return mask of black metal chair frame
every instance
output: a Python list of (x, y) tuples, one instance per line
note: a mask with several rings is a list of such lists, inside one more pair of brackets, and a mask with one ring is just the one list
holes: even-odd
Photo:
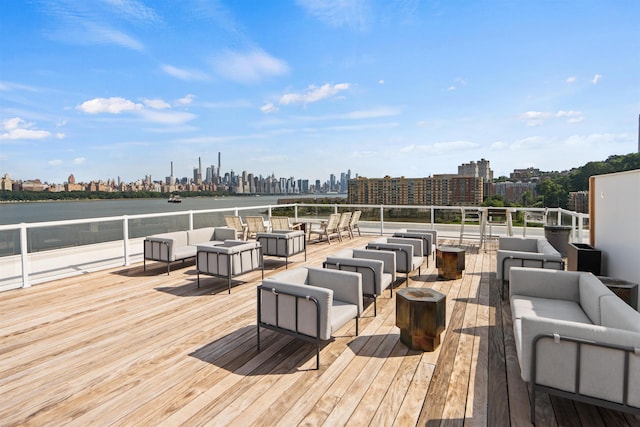
[[(340, 263), (336, 263), (325, 261), (323, 263), (323, 268), (328, 268), (329, 265), (337, 267), (338, 270), (351, 271), (354, 270), (344, 269), (340, 267), (347, 267), (354, 268), (356, 273), (360, 273), (360, 269), (370, 270), (373, 275), (375, 283), (377, 277), (376, 273), (373, 267), (369, 266), (363, 266), (350, 264), (347, 258), (347, 262)], [(373, 299), (374, 305), (374, 316), (378, 315), (377, 314), (377, 294), (373, 293), (373, 294), (363, 292), (363, 296), (365, 296)], [(393, 298), (392, 287), (390, 284), (389, 288), (390, 294), (390, 298)], [(367, 259), (361, 258), (355, 258), (360, 259), (366, 260)]]
[[(426, 236), (419, 233), (405, 232), (395, 232), (392, 237), (399, 238), (406, 238), (419, 239), (427, 242), (425, 246), (423, 243), (423, 248), (426, 247), (428, 248), (426, 253), (423, 255), (426, 259), (426, 266), (428, 269), (429, 263), (429, 255), (435, 256), (435, 251), (432, 250), (432, 243), (431, 236)], [(433, 252), (432, 254), (429, 252)]]
[[(279, 239), (285, 239), (285, 251), (286, 255), (284, 256), (285, 260), (285, 269), (288, 269), (289, 249), (289, 238), (284, 235), (272, 236), (260, 236), (256, 239), (259, 243), (262, 238), (268, 239), (272, 238)], [(303, 251), (292, 254), (292, 256), (296, 255), (304, 251), (304, 257), (305, 263), (307, 260), (307, 251), (306, 238), (307, 237), (303, 236), (303, 243), (304, 249)], [(274, 256), (280, 258), (284, 257), (282, 256), (263, 252), (263, 256)]]
[[(315, 343), (316, 347), (316, 370), (318, 370), (320, 365), (320, 312), (319, 303), (317, 299), (311, 296), (276, 290), (275, 288), (268, 287), (260, 284), (257, 288), (257, 348), (260, 352), (260, 327), (289, 335), (308, 342)], [(299, 332), (299, 319), (298, 300), (303, 299), (311, 302), (315, 305), (316, 317), (316, 335), (315, 337)], [(295, 331), (279, 326), (279, 295), (284, 295), (291, 296), (296, 298), (295, 305)], [(262, 321), (262, 305), (261, 292), (268, 292), (274, 294), (276, 298), (276, 324), (274, 325)], [(356, 327), (356, 337), (359, 333), (359, 315), (355, 317)]]
[(520, 257), (516, 257), (510, 256), (506, 257), (502, 260), (501, 273), (502, 282), (501, 291), (501, 296), (504, 301), (505, 297), (505, 287), (506, 283), (505, 272), (505, 267), (506, 261), (521, 261), (521, 267), (524, 267), (524, 261), (535, 262), (541, 262), (541, 268), (545, 268), (546, 263), (560, 263), (560, 270), (564, 270), (565, 266), (564, 260), (560, 261), (555, 260), (539, 259), (535, 259)]
[[(147, 247), (146, 242), (150, 242), (152, 246), (157, 245), (161, 245), (166, 246), (167, 260), (167, 275), (171, 274), (170, 273), (170, 266), (172, 261), (169, 260), (170, 245), (169, 242), (164, 241), (146, 240), (143, 244), (143, 270), (146, 271)], [(183, 265), (184, 265), (186, 258), (183, 258), (182, 261)], [(157, 260), (149, 258), (149, 260), (158, 261), (163, 261), (161, 260)], [(161, 246), (160, 247), (160, 253), (161, 252)]]
[[(407, 263), (406, 261), (405, 271), (406, 269), (406, 279), (405, 284), (407, 288), (408, 286), (409, 273), (414, 270), (411, 269), (412, 263), (412, 257), (410, 256), (408, 251), (401, 247), (393, 246), (395, 244), (389, 244), (385, 243), (381, 245), (390, 245), (388, 246), (381, 246), (377, 244), (373, 243), (369, 243), (366, 247), (366, 249), (380, 250), (384, 250), (398, 252), (404, 252)], [(421, 275), (421, 266), (418, 266), (418, 274)]]
[[(228, 282), (228, 293), (231, 294), (231, 286), (232, 278), (255, 270), (259, 268), (262, 270), (262, 279), (264, 279), (264, 265), (262, 251), (261, 247), (257, 245), (259, 261), (259, 266), (250, 270), (234, 275), (232, 271), (232, 256), (247, 251), (252, 251), (256, 249), (255, 247), (234, 253), (228, 253), (198, 250), (196, 256), (197, 284), (197, 288), (200, 288), (200, 273), (205, 274), (210, 276), (227, 278)], [(228, 275), (218, 274), (205, 272), (200, 270), (199, 259), (199, 253), (204, 253), (208, 254), (206, 258), (206, 268), (208, 271), (209, 255), (215, 255), (217, 265), (220, 265), (220, 256), (227, 256), (227, 269)], [(240, 263), (241, 267), (240, 269), (242, 272), (242, 257), (240, 257)]]
[[(640, 408), (635, 407), (628, 405), (628, 396), (630, 379), (629, 376), (629, 359), (632, 352), (637, 354), (638, 349), (632, 347), (566, 336), (561, 336), (558, 334), (541, 334), (534, 337), (531, 371), (531, 388), (530, 407), (531, 423), (535, 425), (535, 412), (536, 392), (546, 393), (569, 399), (610, 409), (632, 413), (637, 415), (640, 414)], [(589, 346), (606, 348), (621, 351), (625, 353), (624, 366), (624, 378), (622, 386), (623, 396), (623, 403), (618, 403), (585, 395), (580, 393), (581, 364), (580, 363), (582, 346)], [(575, 388), (576, 392), (569, 392), (542, 385), (536, 383), (538, 342), (544, 339), (550, 339), (556, 342), (565, 341), (576, 343), (577, 347), (575, 366)]]

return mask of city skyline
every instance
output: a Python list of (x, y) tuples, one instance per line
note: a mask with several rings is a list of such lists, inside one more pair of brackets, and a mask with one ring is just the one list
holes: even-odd
[(130, 183), (147, 175), (163, 181), (171, 161), (178, 177), (191, 177), (195, 158), (213, 166), (218, 152), (224, 152), (225, 170), (325, 181), (331, 174), (349, 169), (365, 177), (399, 176), (416, 177), (456, 172), (457, 166), (471, 159), (489, 158), (496, 176), (506, 176), (514, 169), (533, 167), (547, 171), (560, 171), (638, 150), (638, 113), (640, 109), (640, 30), (634, 18), (640, 15), (640, 3), (631, 0), (544, 2), (463, 1), (450, 4), (433, 1), (322, 1), (308, 0), (268, 2), (188, 1), (184, 2), (40, 0), (32, 2), (1, 2), (0, 8), (0, 173), (21, 179), (63, 182), (72, 173), (78, 181), (117, 178)]

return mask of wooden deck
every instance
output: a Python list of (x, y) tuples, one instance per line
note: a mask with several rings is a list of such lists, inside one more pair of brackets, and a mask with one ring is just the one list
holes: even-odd
[[(391, 300), (387, 291), (378, 300), (378, 315), (374, 318), (372, 304), (368, 300), (357, 338), (352, 322), (321, 348), (321, 368), (316, 371), (314, 346), (264, 329), (262, 351), (256, 351), (256, 286), (260, 281), (259, 270), (234, 279), (231, 296), (227, 292), (226, 279), (204, 277), (198, 290), (194, 264), (176, 265), (168, 277), (162, 264), (155, 264), (145, 273), (141, 264), (62, 280), (0, 294), (0, 425), (114, 425), (118, 426), (177, 425), (293, 426), (298, 425), (410, 426), (415, 425), (516, 426), (529, 425), (528, 391), (519, 374), (512, 335), (509, 305), (501, 302), (495, 282), (495, 250), (485, 251), (470, 243), (466, 248), (466, 271), (461, 280), (438, 280), (433, 258), (410, 278), (410, 286), (434, 288), (447, 295), (447, 328), (441, 345), (434, 353), (413, 351), (401, 344), (395, 322), (395, 293)], [(542, 394), (536, 406), (539, 426), (591, 426), (640, 425), (640, 418)], [(288, 268), (304, 265), (320, 266), (326, 256), (345, 247), (362, 247), (374, 236), (362, 237), (340, 243), (310, 244), (307, 263), (298, 254)], [(265, 278), (284, 269), (284, 260), (265, 258)]]

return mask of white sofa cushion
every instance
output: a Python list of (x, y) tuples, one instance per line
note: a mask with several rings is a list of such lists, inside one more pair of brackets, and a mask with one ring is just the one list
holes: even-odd
[(615, 294), (611, 293), (611, 295), (604, 296), (600, 299), (601, 309), (601, 325), (607, 327), (640, 332), (640, 323), (638, 313)]
[(590, 319), (591, 319), (591, 323), (601, 325), (600, 304), (601, 297), (614, 294), (593, 275), (589, 273), (579, 274), (580, 305)]

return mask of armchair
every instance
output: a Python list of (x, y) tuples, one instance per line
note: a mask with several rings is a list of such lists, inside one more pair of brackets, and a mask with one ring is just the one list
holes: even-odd
[(340, 241), (341, 237), (338, 227), (340, 219), (340, 214), (335, 213), (330, 215), (328, 221), (324, 222), (320, 224), (319, 228), (315, 228), (311, 227), (309, 230), (309, 237), (312, 234), (318, 234), (319, 241), (322, 240), (322, 236), (326, 236), (328, 242), (330, 245), (330, 238), (333, 236), (337, 236)]
[(435, 258), (435, 254), (437, 245), (437, 231), (435, 230), (402, 229), (395, 232), (392, 237), (421, 239), (423, 242), (423, 254), (427, 259), (427, 268), (428, 266), (428, 260), (431, 255)]
[(418, 269), (418, 274), (420, 274), (420, 265), (424, 262), (423, 249), (423, 242), (421, 239), (409, 238), (384, 237), (372, 241), (368, 243), (365, 249), (374, 250), (394, 251), (396, 254), (396, 272), (406, 274), (406, 286), (408, 286), (408, 278), (411, 271)]
[(316, 344), (316, 369), (319, 369), (319, 354), (320, 340), (330, 340), (334, 333), (352, 319), (356, 322), (356, 335), (358, 335), (358, 319), (363, 309), (361, 276), (357, 273), (310, 267), (300, 267), (277, 274), (265, 280), (257, 288), (257, 347), (260, 351), (260, 329), (264, 328), (287, 334)]
[(269, 256), (284, 257), (286, 269), (288, 267), (288, 260), (290, 256), (304, 252), (306, 262), (307, 257), (305, 231), (295, 231), (276, 230), (269, 232), (260, 232), (256, 234), (256, 241), (262, 246), (263, 255)]
[(396, 256), (394, 252), (390, 251), (380, 251), (356, 249), (348, 249), (329, 256), (323, 264), (323, 268), (335, 269), (345, 271), (351, 271), (362, 274), (362, 289), (363, 295), (374, 299), (374, 316), (377, 315), (377, 296), (381, 294), (388, 287), (392, 299), (392, 285), (395, 281), (396, 277)]

